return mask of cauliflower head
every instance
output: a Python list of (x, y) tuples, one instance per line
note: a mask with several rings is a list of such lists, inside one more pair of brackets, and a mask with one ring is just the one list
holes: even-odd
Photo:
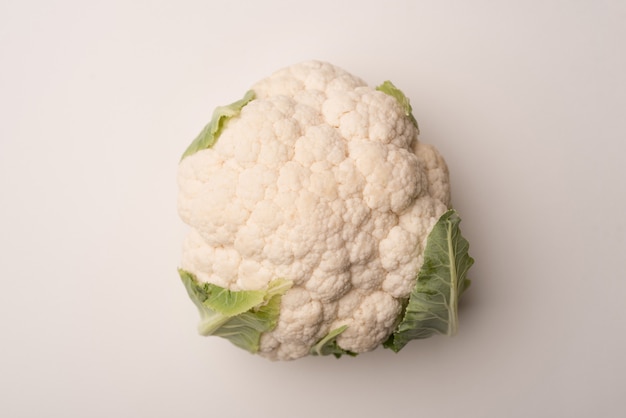
[(273, 360), (291, 360), (311, 354), (357, 355), (382, 345), (397, 351), (411, 339), (427, 337), (434, 332), (451, 335), (456, 328), (456, 303), (469, 282), (464, 275), (473, 261), (467, 254), (467, 242), (459, 235), (457, 214), (450, 208), (449, 170), (436, 148), (418, 141), (418, 128), (407, 97), (388, 81), (377, 88), (369, 87), (363, 80), (327, 62), (311, 61), (285, 68), (256, 83), (242, 100), (215, 110), (213, 118), (183, 155), (178, 172), (180, 218), (192, 228), (184, 243), (179, 273), (201, 314), (200, 333), (225, 337), (238, 346)]

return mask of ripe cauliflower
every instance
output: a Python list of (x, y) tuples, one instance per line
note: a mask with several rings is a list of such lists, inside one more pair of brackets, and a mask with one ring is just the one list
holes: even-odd
[(436, 148), (418, 141), (418, 127), (407, 98), (388, 81), (377, 88), (368, 87), (364, 81), (328, 63), (313, 61), (290, 66), (255, 84), (242, 100), (216, 109), (212, 119), (184, 154), (179, 166), (179, 215), (192, 228), (185, 242), (179, 272), (189, 294), (201, 313), (200, 333), (225, 337), (236, 345), (273, 360), (291, 360), (311, 354), (357, 355), (382, 345), (398, 352), (410, 339), (427, 337), (433, 333), (453, 334), (457, 327), (457, 299), (470, 282), (464, 276), (473, 261), (467, 253), (468, 244), (459, 234), (457, 213), (450, 209), (450, 190), (448, 168)]

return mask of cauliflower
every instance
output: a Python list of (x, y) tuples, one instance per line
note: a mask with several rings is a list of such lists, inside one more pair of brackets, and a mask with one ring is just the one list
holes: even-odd
[(457, 327), (457, 299), (470, 282), (464, 277), (473, 261), (467, 253), (468, 242), (460, 235), (458, 214), (450, 208), (450, 186), (447, 166), (436, 148), (418, 141), (418, 127), (407, 98), (390, 81), (371, 89), (364, 81), (329, 63), (310, 61), (288, 67), (255, 84), (242, 100), (216, 109), (212, 119), (185, 152), (179, 166), (179, 215), (191, 228), (183, 247), (180, 275), (201, 316), (200, 334), (224, 336), (236, 345), (273, 360), (290, 360), (309, 355), (357, 355), (382, 345), (398, 352), (410, 339), (427, 337), (434, 333), (453, 334)]

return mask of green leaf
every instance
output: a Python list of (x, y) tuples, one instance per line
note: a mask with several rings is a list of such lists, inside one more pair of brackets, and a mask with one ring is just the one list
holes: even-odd
[(258, 351), (261, 334), (270, 331), (276, 326), (280, 311), (280, 303), (282, 295), (292, 286), (292, 282), (284, 279), (278, 279), (271, 281), (266, 290), (242, 291), (232, 291), (210, 283), (200, 283), (192, 273), (179, 269), (179, 274), (191, 299), (198, 309), (201, 317), (199, 328), (199, 333), (206, 336), (214, 335), (226, 338), (234, 344), (253, 353)]
[(386, 94), (395, 98), (404, 110), (405, 114), (411, 121), (419, 131), (419, 127), (417, 121), (412, 113), (412, 106), (410, 105), (410, 101), (401, 90), (396, 87), (392, 82), (387, 80), (382, 84), (375, 88), (380, 91)]
[(197, 307), (201, 317), (199, 328), (200, 335), (208, 335), (225, 323), (229, 318), (207, 308), (204, 304), (209, 295), (206, 284), (199, 283), (196, 279), (194, 275), (179, 268), (179, 274), (190, 298)]
[(339, 358), (343, 355), (355, 356), (358, 354), (350, 351), (345, 350), (338, 346), (336, 339), (338, 336), (346, 330), (348, 326), (345, 325), (330, 331), (324, 338), (323, 338), (316, 344), (311, 348), (310, 353), (311, 355), (315, 355), (324, 356), (332, 354), (337, 358)]
[(211, 284), (207, 283), (208, 297), (204, 303), (205, 306), (219, 313), (231, 317), (243, 313), (262, 303), (266, 292), (261, 290), (247, 291), (233, 291)]
[(181, 160), (188, 156), (205, 149), (211, 148), (217, 141), (227, 121), (240, 113), (242, 108), (255, 98), (255, 92), (251, 90), (246, 92), (243, 98), (228, 105), (218, 107), (214, 110), (211, 121), (207, 124), (182, 155)]
[(460, 218), (454, 210), (449, 210), (441, 216), (428, 237), (424, 254), (424, 263), (418, 274), (417, 282), (411, 293), (402, 319), (388, 340), (384, 343), (385, 347), (397, 352), (405, 346), (410, 340), (430, 337), (434, 334), (454, 335), (458, 328), (458, 301), (461, 294), (466, 290), (470, 283), (466, 276), (469, 269), (474, 261), (468, 254), (469, 242), (462, 236), (459, 228)]
[(256, 353), (259, 348), (260, 335), (265, 332), (270, 331), (276, 326), (278, 317), (279, 316), (281, 295), (276, 295), (269, 300), (266, 304), (260, 307), (233, 317), (226, 322), (211, 335), (219, 336), (228, 339), (231, 343), (252, 353)]

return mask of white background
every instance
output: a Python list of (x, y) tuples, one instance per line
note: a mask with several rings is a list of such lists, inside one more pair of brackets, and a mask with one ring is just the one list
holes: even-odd
[[(626, 245), (625, 127), (626, 123), (626, 3), (618, 1), (259, 1), (2, 1), (0, 8), (0, 417), (383, 417), (626, 417), (626, 278), (623, 273)], [(389, 78), (411, 98), (424, 141), (436, 145), (446, 157), (452, 174), (454, 204), (463, 216), (462, 227), (476, 262), (470, 273), (474, 284), (461, 304), (461, 332), (454, 338), (439, 337), (410, 343), (400, 354), (380, 350), (351, 359), (311, 358), (276, 364), (239, 350), (226, 341), (196, 335), (197, 314), (176, 274), (185, 227), (176, 215), (176, 169), (180, 154), (206, 123), (214, 107), (238, 99), (249, 86), (278, 68), (311, 58), (331, 61), (375, 85)]]

